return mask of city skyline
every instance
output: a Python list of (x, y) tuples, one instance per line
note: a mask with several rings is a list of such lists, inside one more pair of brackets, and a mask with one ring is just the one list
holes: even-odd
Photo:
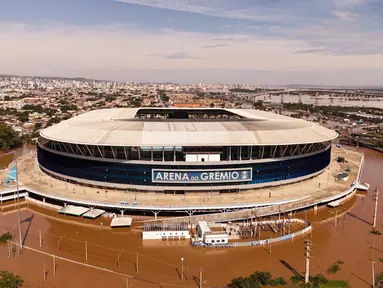
[(103, 0), (59, 1), (38, 0), (32, 1), (16, 1), (0, 0), (0, 35), (3, 44), (0, 50), (0, 74), (9, 74), (39, 76), (76, 77), (123, 81), (193, 83), (228, 83), (270, 85), (305, 84), (318, 85), (343, 85), (379, 86), (383, 77), (383, 38), (382, 23), (383, 2), (378, 0), (245, 1), (210, 1), (132, 0), (110, 1)]

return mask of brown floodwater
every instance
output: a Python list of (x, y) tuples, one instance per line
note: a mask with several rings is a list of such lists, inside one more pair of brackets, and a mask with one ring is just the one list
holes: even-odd
[(15, 156), (18, 157), (22, 156), (35, 151), (36, 150), (36, 146), (31, 144), (24, 144), (21, 148), (13, 150), (14, 151), (1, 151), (0, 149), (0, 170), (5, 168), (14, 160)]
[[(81, 225), (69, 223), (77, 218), (60, 215), (55, 212), (30, 205), (22, 209), (21, 214), (23, 235), (27, 246), (39, 249), (39, 230), (41, 230), (43, 242), (42, 251), (85, 263), (85, 241), (87, 242), (88, 258), (87, 263), (133, 276), (137, 279), (128, 280), (130, 287), (198, 287), (199, 268), (203, 268), (204, 287), (224, 287), (232, 278), (249, 275), (256, 270), (270, 271), (274, 276), (290, 277), (296, 273), (303, 273), (305, 261), (304, 254), (304, 240), (310, 239), (312, 243), (311, 275), (321, 273), (332, 279), (345, 279), (355, 288), (371, 287), (371, 258), (376, 261), (375, 272), (383, 272), (383, 264), (379, 260), (383, 255), (383, 236), (374, 236), (370, 234), (373, 211), (372, 190), (377, 188), (383, 191), (382, 174), (383, 154), (369, 150), (361, 149), (365, 154), (365, 165), (361, 180), (371, 184), (370, 192), (364, 197), (356, 196), (336, 209), (323, 209), (315, 213), (311, 211), (295, 215), (313, 221), (313, 233), (309, 235), (272, 246), (270, 256), (269, 248), (255, 247), (221, 248), (202, 248), (192, 247), (188, 241), (141, 241), (141, 230), (137, 227), (111, 230), (106, 223), (101, 229), (102, 217), (93, 222), (81, 220)], [(125, 287), (125, 280), (121, 276), (57, 260), (57, 274), (53, 275), (53, 262), (51, 257), (24, 250), (21, 256), (7, 259), (7, 246), (0, 246), (0, 269), (6, 269), (19, 274), (25, 279), (25, 287)], [(7, 229), (17, 233), (17, 212), (8, 212), (0, 215), (0, 231)], [(327, 275), (327, 267), (339, 260), (343, 261), (340, 271), (334, 275)], [(378, 229), (383, 232), (382, 197), (379, 198)], [(185, 280), (181, 282), (181, 258), (184, 258), (184, 270)], [(43, 279), (44, 264), (48, 273), (46, 283)], [(137, 252), (138, 256), (138, 274), (136, 270)], [(91, 227), (84, 224), (96, 224)], [(339, 215), (335, 222), (335, 214)]]

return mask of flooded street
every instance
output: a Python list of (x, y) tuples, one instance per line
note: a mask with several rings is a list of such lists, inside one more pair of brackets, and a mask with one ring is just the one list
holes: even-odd
[[(77, 218), (62, 216), (55, 212), (31, 206), (22, 210), (22, 231), (26, 246), (59, 256), (108, 269), (137, 278), (128, 280), (131, 287), (198, 287), (199, 269), (203, 268), (204, 287), (224, 287), (232, 278), (249, 275), (256, 270), (268, 270), (275, 276), (291, 277), (294, 272), (303, 273), (305, 261), (304, 254), (304, 240), (309, 238), (312, 242), (311, 276), (320, 272), (332, 279), (342, 279), (348, 281), (353, 288), (371, 287), (371, 257), (376, 261), (375, 268), (376, 273), (383, 272), (383, 264), (379, 260), (383, 255), (383, 236), (374, 236), (370, 234), (373, 211), (372, 190), (376, 188), (383, 192), (382, 170), (383, 154), (369, 150), (359, 149), (365, 153), (365, 164), (361, 181), (370, 183), (371, 187), (367, 197), (356, 196), (338, 208), (319, 210), (316, 215), (312, 211), (295, 215), (313, 221), (313, 234), (273, 246), (271, 256), (268, 249), (260, 247), (215, 248), (202, 248), (192, 247), (188, 241), (141, 241), (141, 229), (137, 228), (114, 230), (108, 229), (106, 223), (102, 229), (99, 224), (101, 220), (97, 219), (93, 227), (64, 222)], [(125, 287), (126, 283), (124, 276), (101, 271), (56, 259), (57, 271), (53, 274), (53, 260), (51, 256), (46, 256), (24, 249), (22, 255), (9, 260), (7, 246), (0, 246), (0, 269), (6, 269), (19, 274), (25, 279), (25, 287)], [(0, 215), (0, 232), (4, 229), (17, 231), (17, 212), (8, 212)], [(334, 275), (327, 275), (326, 271), (329, 266), (338, 260), (344, 261), (340, 271)], [(382, 195), (379, 200), (378, 229), (383, 233), (382, 200)], [(185, 280), (181, 281), (181, 258), (184, 258), (184, 270)], [(43, 279), (44, 265), (47, 272), (47, 283)], [(42, 237), (42, 249), (40, 245), (40, 230)], [(339, 215), (335, 222), (335, 214)], [(86, 262), (86, 249), (88, 253)]]
[(0, 151), (0, 170), (5, 169), (14, 159), (16, 154), (16, 157), (19, 157), (35, 151), (36, 150), (36, 146), (31, 144), (24, 144), (22, 147), (13, 151)]
[[(383, 102), (381, 98), (363, 98), (358, 99), (351, 97), (334, 97), (333, 99), (328, 95), (321, 95), (318, 99), (318, 105), (329, 106), (334, 106), (353, 107), (351, 106), (360, 107), (372, 107), (379, 108), (383, 109)], [(314, 97), (307, 95), (302, 95), (301, 100), (303, 104), (309, 104), (313, 105), (317, 103)], [(299, 103), (299, 95), (288, 95), (284, 97), (284, 103)], [(281, 100), (281, 96), (271, 96), (271, 101), (274, 103), (280, 103)], [(256, 100), (263, 100), (263, 97), (258, 97), (260, 98)]]

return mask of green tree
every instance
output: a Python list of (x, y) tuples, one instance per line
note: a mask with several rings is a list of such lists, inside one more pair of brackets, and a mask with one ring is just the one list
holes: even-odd
[(4, 124), (0, 124), (0, 150), (8, 150), (20, 147), (23, 143), (22, 144), (22, 140), (16, 132), (9, 126)]
[(283, 286), (287, 285), (287, 283), (285, 279), (281, 277), (276, 278), (272, 278), (272, 275), (268, 272), (260, 271), (256, 271), (248, 277), (244, 277), (234, 278), (228, 285), (228, 287), (233, 288), (255, 288), (270, 287)]
[(60, 109), (62, 112), (73, 111), (79, 110), (77, 109), (79, 108), (75, 105), (64, 105), (60, 107)]
[(160, 95), (162, 101), (167, 102), (168, 102), (170, 98), (164, 93), (162, 95), (161, 93), (161, 97)]
[(23, 282), (22, 278), (20, 277), (21, 276), (15, 275), (7, 271), (0, 271), (0, 288), (17, 288), (22, 286)]
[(379, 288), (383, 287), (383, 272), (379, 272), (381, 273), (376, 274), (375, 279), (375, 283), (377, 284)]
[(37, 131), (37, 130), (41, 129), (42, 125), (42, 124), (37, 122), (37, 123), (34, 124), (33, 131)]

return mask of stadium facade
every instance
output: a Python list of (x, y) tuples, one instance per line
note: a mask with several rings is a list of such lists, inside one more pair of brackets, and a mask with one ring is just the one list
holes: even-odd
[(325, 170), (331, 159), (331, 141), (337, 137), (337, 133), (314, 123), (258, 110), (216, 109), (205, 108), (197, 109), (161, 108), (117, 108), (91, 111), (72, 118), (41, 131), (37, 149), (39, 164), (42, 170), (52, 176), (66, 181), (75, 182), (90, 186), (141, 191), (151, 191), (168, 193), (205, 192), (210, 191), (229, 192), (290, 183), (314, 177)]

